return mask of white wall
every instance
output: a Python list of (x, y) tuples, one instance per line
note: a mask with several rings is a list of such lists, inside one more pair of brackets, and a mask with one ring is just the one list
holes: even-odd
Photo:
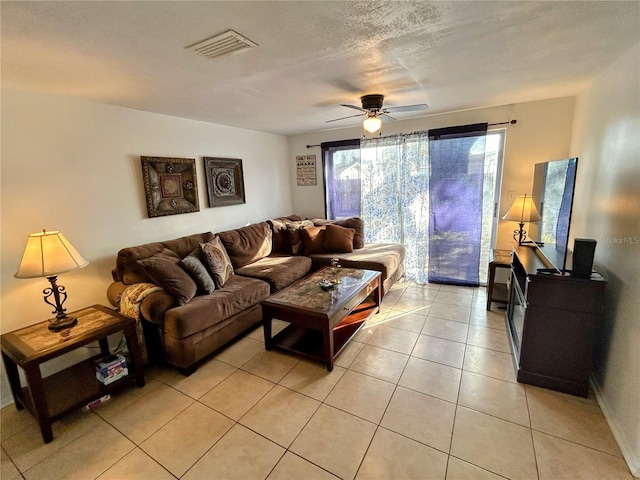
[(605, 325), (600, 338), (594, 373), (594, 379), (600, 403), (622, 450), (635, 476), (640, 478), (640, 42), (604, 71), (577, 100), (571, 154), (580, 157), (578, 171), (574, 212), (572, 223), (572, 237), (597, 239), (595, 267), (608, 277), (605, 311)]
[[(554, 99), (431, 116), (396, 122), (383, 125), (383, 135), (484, 122), (494, 123), (517, 119), (517, 124), (508, 126), (500, 203), (500, 216), (504, 215), (511, 205), (507, 200), (507, 192), (513, 190), (518, 194), (531, 193), (534, 163), (568, 157), (569, 152), (574, 106), (574, 96)], [(362, 137), (362, 127), (358, 126), (353, 128), (328, 130), (290, 137), (291, 173), (293, 180), (293, 201), (294, 211), (305, 216), (324, 216), (324, 202), (322, 178), (322, 163), (320, 146), (306, 149), (306, 145), (314, 145), (323, 142), (357, 138)], [(295, 180), (295, 156), (315, 154), (317, 158), (318, 185), (314, 187), (308, 186), (297, 186)], [(518, 226), (515, 222), (500, 221), (497, 236), (496, 248), (510, 249), (513, 232)]]
[[(206, 231), (218, 231), (273, 217), (292, 213), (291, 184), (287, 138), (282, 136), (216, 125), (68, 98), (48, 96), (2, 89), (1, 264), (0, 322), (2, 333), (49, 318), (51, 309), (43, 301), (41, 292), (49, 283), (44, 279), (14, 279), (28, 235), (44, 228), (61, 231), (91, 264), (83, 269), (61, 275), (58, 282), (66, 287), (69, 297), (65, 305), (69, 311), (96, 303), (106, 303), (106, 293), (118, 250), (124, 247)], [(196, 158), (200, 212), (147, 219), (140, 156)], [(247, 204), (208, 209), (202, 156), (242, 158)], [(3, 376), (3, 404), (10, 395)]]

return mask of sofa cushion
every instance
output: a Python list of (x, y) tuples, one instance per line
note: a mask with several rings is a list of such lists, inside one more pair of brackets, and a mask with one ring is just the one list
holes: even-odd
[(138, 246), (121, 249), (118, 253), (116, 263), (116, 267), (113, 276), (115, 281), (120, 281), (126, 285), (142, 282), (149, 282), (151, 279), (141, 264), (137, 263), (138, 260), (148, 258), (157, 253), (161, 252), (165, 248), (159, 241)]
[(212, 276), (205, 265), (204, 256), (200, 247), (199, 246), (179, 262), (181, 266), (194, 280), (198, 288), (198, 292), (201, 294), (209, 294), (215, 290), (215, 284)]
[(209, 295), (195, 297), (187, 304), (166, 310), (164, 328), (165, 333), (175, 338), (184, 338), (202, 331), (234, 315), (259, 303), (270, 295), (269, 285), (265, 282), (256, 279), (237, 275), (233, 275), (222, 288), (217, 289)]
[(180, 258), (168, 248), (161, 251), (148, 258), (138, 260), (138, 262), (143, 268), (147, 274), (155, 284), (160, 286), (177, 300), (180, 306), (188, 302), (195, 296), (197, 289), (195, 282), (179, 264)]
[(165, 241), (162, 242), (163, 246), (173, 251), (181, 258), (183, 258), (190, 254), (194, 249), (199, 248), (200, 244), (207, 242), (214, 238), (214, 234), (210, 232), (206, 232), (206, 233), (190, 235), (171, 240)]
[(377, 243), (373, 244), (367, 244), (361, 249), (355, 250), (350, 253), (334, 253), (314, 254), (310, 256), (313, 262), (313, 269), (315, 270), (330, 265), (331, 258), (337, 257), (341, 266), (351, 268), (359, 268), (380, 271), (382, 276), (383, 281), (389, 276), (393, 274), (403, 263), (406, 255), (406, 248), (401, 244), (392, 244)]
[(311, 219), (315, 226), (319, 226), (331, 224), (338, 225), (347, 228), (351, 228), (355, 229), (353, 244), (353, 249), (358, 249), (363, 248), (365, 244), (364, 237), (364, 223), (362, 219), (358, 217), (354, 217), (346, 219), (340, 220), (313, 219)]
[(268, 256), (272, 250), (272, 231), (267, 222), (261, 222), (236, 229), (222, 232), (217, 234), (224, 246), (234, 268), (240, 268)]
[(304, 220), (300, 216), (296, 214), (292, 214), (292, 215), (281, 217), (276, 218), (275, 220), (276, 220), (287, 222), (291, 222), (300, 221)]
[(353, 251), (353, 241), (355, 233), (355, 229), (351, 228), (347, 228), (333, 224), (328, 224), (326, 227), (323, 246), (326, 252), (344, 253), (349, 253)]
[(164, 242), (155, 242), (127, 248), (121, 249), (118, 253), (116, 261), (116, 267), (113, 273), (114, 281), (120, 281), (127, 285), (135, 283), (152, 281), (151, 280), (137, 260), (147, 258), (161, 251), (166, 248), (176, 253), (180, 258), (184, 257), (201, 243), (209, 241), (214, 235), (210, 232), (191, 235)]
[(301, 255), (304, 249), (304, 245), (302, 239), (300, 235), (300, 229), (307, 227), (313, 227), (314, 225), (312, 221), (306, 220), (291, 222), (287, 224), (287, 230), (289, 242), (292, 251), (286, 252), (294, 255)]
[(212, 275), (217, 288), (222, 288), (225, 284), (234, 274), (233, 267), (224, 246), (218, 237), (214, 237), (210, 242), (200, 244), (205, 261), (208, 268)]
[(295, 256), (273, 255), (241, 268), (236, 271), (236, 274), (263, 280), (269, 283), (272, 292), (277, 291), (285, 287), (308, 274), (312, 266), (312, 262), (310, 258), (303, 256)]

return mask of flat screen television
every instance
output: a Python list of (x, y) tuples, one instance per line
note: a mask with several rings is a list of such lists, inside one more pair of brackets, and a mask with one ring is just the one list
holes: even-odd
[(568, 249), (569, 233), (577, 169), (578, 157), (539, 163), (535, 165), (532, 195), (535, 204), (539, 211), (542, 218), (537, 224), (529, 225), (530, 236), (558, 273), (564, 274), (567, 269), (566, 265)]

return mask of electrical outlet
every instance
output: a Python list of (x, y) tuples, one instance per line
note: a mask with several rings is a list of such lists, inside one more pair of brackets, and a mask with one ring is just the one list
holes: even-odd
[(507, 201), (514, 201), (516, 197), (516, 192), (514, 191), (508, 191)]

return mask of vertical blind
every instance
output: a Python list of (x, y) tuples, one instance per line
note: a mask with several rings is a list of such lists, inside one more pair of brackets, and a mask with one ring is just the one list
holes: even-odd
[(479, 285), (479, 268), (482, 230), (483, 186), (487, 123), (429, 130), (429, 251), (428, 282), (475, 286)]

